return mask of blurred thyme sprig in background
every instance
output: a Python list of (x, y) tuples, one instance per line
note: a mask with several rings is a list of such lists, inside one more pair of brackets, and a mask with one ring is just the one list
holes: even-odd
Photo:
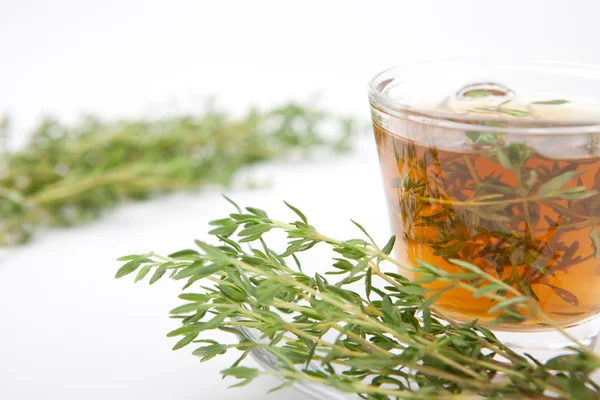
[(352, 134), (356, 129), (354, 120), (334, 117), (315, 107), (290, 103), (266, 112), (253, 109), (241, 118), (234, 118), (212, 107), (199, 115), (189, 115), (151, 120), (139, 120), (107, 122), (94, 117), (86, 117), (80, 124), (68, 126), (50, 118), (43, 121), (33, 134), (25, 146), (17, 151), (9, 151), (6, 145), (8, 120), (0, 118), (0, 246), (27, 242), (36, 228), (43, 226), (68, 226), (98, 217), (105, 210), (126, 199), (141, 200), (157, 194), (209, 185), (230, 185), (240, 169), (257, 162), (279, 158), (295, 151), (323, 147), (337, 151), (350, 148)]
[[(324, 235), (314, 227), (300, 210), (288, 204), (298, 219), (288, 223), (270, 218), (265, 211), (250, 206), (244, 210), (236, 205), (238, 211), (210, 223), (214, 228), (210, 233), (220, 241), (219, 246), (196, 240), (197, 249), (187, 249), (165, 256), (150, 253), (125, 256), (116, 278), (137, 272), (135, 282), (148, 277), (151, 285), (168, 274), (172, 279), (186, 281), (180, 298), (186, 302), (172, 310), (172, 317), (181, 320), (182, 326), (169, 333), (170, 337), (180, 337), (173, 350), (193, 344), (193, 354), (204, 362), (229, 351), (241, 351), (241, 357), (222, 374), (240, 379), (238, 386), (246, 385), (259, 375), (259, 370), (242, 365), (244, 358), (252, 351), (258, 352), (277, 369), (266, 373), (279, 376), (284, 382), (280, 388), (299, 382), (318, 383), (371, 400), (418, 399), (552, 399), (591, 400), (599, 397), (600, 388), (590, 376), (600, 368), (600, 357), (574, 340), (545, 314), (532, 298), (465, 261), (451, 260), (460, 270), (452, 274), (425, 262), (412, 268), (390, 257), (395, 241), (394, 237), (380, 247), (360, 224), (355, 223), (365, 238), (340, 240)], [(477, 321), (459, 324), (435, 305), (441, 294), (455, 287), (467, 289), (476, 297), (490, 298), (490, 312), (500, 319), (509, 315), (513, 321), (538, 318), (573, 340), (573, 347), (560, 356), (544, 361), (514, 352)], [(302, 263), (302, 254), (316, 245), (327, 246), (335, 253), (333, 261), (323, 260), (323, 264), (308, 266)], [(288, 236), (287, 248), (278, 251), (268, 245), (271, 235), (277, 231)], [(417, 273), (419, 277), (411, 282), (399, 273), (386, 271), (385, 263), (393, 268)], [(223, 334), (215, 331), (229, 332), (235, 336), (230, 343), (221, 341)], [(422, 284), (435, 281), (441, 284), (433, 288), (424, 288)], [(309, 275), (308, 268), (320, 272)], [(197, 287), (193, 294), (186, 289)]]

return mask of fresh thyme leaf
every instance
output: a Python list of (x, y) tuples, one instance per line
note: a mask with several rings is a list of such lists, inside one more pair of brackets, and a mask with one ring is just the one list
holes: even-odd
[(466, 92), (462, 95), (465, 97), (485, 97), (494, 95), (494, 92), (493, 92), (489, 90), (472, 90), (467, 92)]
[(139, 266), (145, 263), (151, 262), (151, 260), (146, 257), (137, 257), (128, 262), (121, 267), (116, 273), (115, 278), (120, 278), (129, 274), (137, 270)]
[(149, 281), (149, 284), (153, 284), (163, 277), (162, 276), (166, 273), (167, 269), (171, 267), (175, 264), (167, 262), (169, 263), (167, 263), (161, 264), (155, 271)]
[(570, 317), (575, 316), (581, 316), (586, 314), (583, 312), (553, 312), (553, 314), (557, 315)]
[(172, 258), (180, 260), (196, 260), (199, 258), (199, 254), (197, 250), (191, 249), (186, 249), (184, 250), (178, 251), (169, 255), (170, 258)]
[(133, 260), (139, 258), (139, 255), (135, 254), (133, 254), (131, 255), (123, 256), (117, 259), (117, 261), (128, 261)]
[(538, 101), (532, 102), (532, 104), (545, 105), (560, 105), (564, 104), (569, 103), (569, 101), (564, 99), (554, 99), (556, 100)]
[(390, 238), (386, 244), (382, 249), (382, 252), (385, 254), (389, 255), (391, 252), (394, 246), (396, 240), (396, 236), (395, 235), (391, 237)]
[(370, 300), (370, 296), (372, 291), (372, 270), (370, 267), (367, 271), (365, 278), (365, 291), (367, 299)]
[(515, 297), (509, 298), (498, 303), (492, 307), (488, 310), (488, 313), (493, 313), (497, 311), (504, 310), (508, 307), (520, 304), (522, 304), (528, 301), (527, 297), (522, 296), (520, 297)]
[(600, 234), (598, 230), (594, 227), (591, 228), (589, 236), (594, 250), (594, 256), (596, 259), (600, 259)]
[(145, 276), (151, 271), (152, 267), (151, 263), (141, 268), (136, 277), (134, 281), (135, 282), (137, 282), (144, 279)]
[(287, 202), (284, 201), (285, 205), (297, 214), (305, 224), (308, 224), (308, 221), (305, 215), (298, 209)]
[(503, 114), (509, 115), (515, 117), (526, 117), (532, 115), (529, 111), (507, 108), (499, 106), (497, 107), (475, 107), (473, 111), (483, 112), (487, 112)]
[(587, 388), (586, 383), (578, 374), (571, 373), (569, 383), (569, 389), (575, 398), (582, 400), (593, 400), (597, 397)]
[(499, 113), (505, 114), (517, 117), (522, 117), (531, 115), (531, 113), (527, 111), (515, 109), (501, 108), (494, 110)]
[(566, 302), (572, 305), (573, 306), (577, 306), (580, 304), (578, 298), (572, 293), (564, 289), (552, 285), (551, 287), (558, 296)]
[(485, 146), (494, 146), (497, 142), (497, 135), (494, 133), (474, 131), (466, 131), (465, 134), (472, 144), (476, 145)]
[(192, 342), (192, 341), (198, 337), (198, 333), (191, 333), (176, 343), (172, 350), (177, 350), (186, 346)]
[(202, 362), (207, 361), (219, 355), (225, 354), (227, 350), (227, 346), (220, 344), (213, 340), (200, 340), (195, 343), (209, 343), (209, 345), (197, 348), (192, 354), (195, 356), (200, 357)]
[(566, 172), (553, 178), (539, 187), (537, 194), (537, 196), (541, 198), (549, 195), (550, 194), (557, 193), (564, 185), (575, 177), (581, 175), (571, 171)]
[(473, 294), (473, 297), (476, 298), (481, 297), (487, 294), (496, 292), (500, 289), (499, 288), (498, 286), (491, 284), (489, 284), (477, 289)]
[(239, 366), (226, 369), (221, 371), (224, 377), (231, 376), (240, 379), (241, 381), (240, 383), (230, 386), (231, 388), (236, 387), (240, 387), (245, 386), (257, 377), (259, 376), (259, 370), (255, 368), (251, 368)]
[(439, 256), (446, 257), (450, 257), (456, 255), (457, 252), (461, 250), (464, 244), (464, 241), (459, 241), (447, 247), (441, 247), (434, 251), (434, 255)]

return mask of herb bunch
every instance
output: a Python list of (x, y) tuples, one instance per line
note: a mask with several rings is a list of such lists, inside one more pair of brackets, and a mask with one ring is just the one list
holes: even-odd
[(238, 171), (254, 163), (284, 156), (296, 151), (323, 146), (336, 150), (349, 149), (351, 135), (355, 130), (354, 120), (334, 117), (317, 108), (290, 103), (266, 112), (253, 109), (241, 118), (233, 118), (211, 106), (202, 114), (159, 119), (106, 122), (91, 116), (74, 126), (66, 126), (51, 118), (44, 120), (23, 149), (10, 152), (6, 146), (8, 120), (0, 121), (0, 246), (27, 242), (35, 230), (42, 226), (68, 226), (97, 217), (103, 211), (126, 199), (141, 200), (157, 194), (212, 185), (229, 185)]
[[(505, 399), (546, 399), (555, 398), (585, 400), (598, 398), (600, 388), (590, 377), (600, 366), (600, 358), (574, 340), (572, 352), (544, 362), (514, 352), (476, 321), (466, 324), (456, 322), (435, 305), (442, 292), (455, 287), (467, 289), (476, 297), (487, 297), (494, 302), (490, 312), (520, 320), (537, 318), (569, 336), (544, 313), (533, 299), (468, 262), (452, 260), (462, 271), (451, 273), (424, 262), (414, 267), (404, 265), (390, 256), (396, 241), (394, 236), (383, 246), (378, 245), (361, 225), (355, 222), (365, 238), (338, 240), (320, 233), (300, 210), (288, 204), (298, 219), (288, 223), (270, 218), (265, 211), (250, 207), (243, 210), (232, 202), (237, 212), (209, 223), (215, 228), (208, 232), (219, 241), (218, 245), (196, 240), (197, 248), (182, 250), (164, 257), (153, 253), (131, 255), (119, 259), (124, 262), (116, 275), (117, 279), (137, 271), (136, 282), (148, 277), (151, 285), (165, 276), (185, 282), (184, 291), (179, 297), (186, 302), (172, 310), (172, 317), (181, 320), (181, 326), (167, 335), (180, 338), (173, 349), (192, 345), (194, 354), (204, 362), (229, 351), (240, 351), (242, 356), (222, 374), (240, 379), (238, 386), (246, 385), (260, 374), (257, 369), (243, 366), (243, 359), (252, 352), (267, 354), (279, 367), (268, 373), (279, 376), (284, 382), (279, 388), (305, 381), (326, 385), (368, 399)], [(322, 267), (324, 274), (309, 275), (302, 271), (302, 254), (317, 245), (330, 247), (334, 255), (331, 267)], [(278, 251), (268, 246), (269, 237), (276, 232), (283, 232), (288, 238), (287, 248)], [(240, 340), (226, 343), (216, 340), (213, 331), (229, 332)], [(397, 272), (387, 272), (386, 265), (418, 275), (418, 279), (410, 281)], [(422, 285), (434, 281), (443, 284), (427, 290)], [(510, 298), (499, 295), (500, 290), (512, 294)]]

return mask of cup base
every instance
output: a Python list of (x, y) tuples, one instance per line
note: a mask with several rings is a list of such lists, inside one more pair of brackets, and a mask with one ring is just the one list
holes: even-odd
[[(544, 362), (552, 358), (565, 353), (569, 351), (569, 347), (573, 347), (575, 343), (561, 333), (556, 331), (519, 332), (497, 331), (493, 333), (497, 336), (496, 337), (514, 351), (521, 354), (528, 354), (542, 362)], [(595, 348), (600, 334), (600, 315), (588, 320), (581, 324), (565, 329), (567, 333), (578, 340), (580, 344), (592, 349)]]

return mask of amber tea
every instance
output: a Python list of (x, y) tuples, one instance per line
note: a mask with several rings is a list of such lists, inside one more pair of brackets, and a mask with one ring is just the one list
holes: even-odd
[[(374, 128), (393, 232), (397, 237), (396, 256), (408, 265), (416, 265), (422, 260), (451, 272), (459, 272), (460, 268), (448, 261), (453, 258), (468, 261), (535, 299), (546, 314), (565, 327), (575, 325), (600, 313), (600, 158), (594, 133), (577, 139), (572, 136), (509, 136), (489, 131), (481, 132), (474, 125), (472, 130), (457, 131), (393, 116), (384, 122), (374, 112)], [(588, 110), (563, 99), (544, 99), (528, 102), (518, 100), (492, 99), (496, 94), (488, 89), (468, 92), (466, 101), (453, 104), (444, 101), (440, 106), (474, 117), (497, 117), (491, 126), (506, 126), (534, 121), (539, 124), (568, 116), (584, 115)], [(487, 320), (494, 317), (487, 312), (494, 303), (487, 297), (473, 298), (473, 292), (432, 283), (431, 295), (443, 290), (437, 305), (460, 321)], [(531, 329), (542, 325), (539, 320), (529, 320), (517, 327), (506, 325), (498, 328)]]

